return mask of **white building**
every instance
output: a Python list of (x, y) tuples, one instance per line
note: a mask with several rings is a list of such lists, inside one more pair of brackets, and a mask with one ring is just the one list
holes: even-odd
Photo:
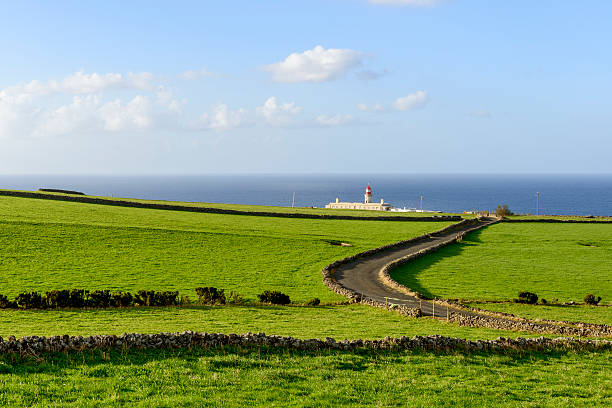
[(393, 208), (390, 204), (384, 202), (384, 199), (381, 199), (380, 203), (372, 203), (372, 188), (368, 185), (366, 189), (363, 203), (355, 202), (340, 202), (338, 197), (336, 201), (326, 205), (325, 208), (336, 209), (346, 209), (363, 210), (367, 210), (388, 211)]

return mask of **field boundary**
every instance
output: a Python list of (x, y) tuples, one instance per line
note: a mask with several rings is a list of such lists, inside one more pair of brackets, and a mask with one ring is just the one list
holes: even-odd
[(449, 216), (445, 215), (439, 216), (419, 217), (405, 216), (360, 216), (317, 214), (272, 212), (266, 211), (247, 211), (206, 207), (187, 206), (172, 204), (144, 203), (135, 201), (121, 200), (115, 200), (85, 196), (77, 195), (71, 196), (22, 191), (0, 190), (0, 196), (8, 196), (15, 197), (73, 202), (102, 205), (148, 209), (218, 214), (255, 216), (306, 219), (342, 220), (377, 221), (425, 222), (445, 222), (460, 221), (464, 219), (460, 216)]
[(12, 335), (6, 340), (0, 338), (0, 354), (16, 355), (37, 357), (42, 354), (55, 353), (82, 352), (88, 350), (106, 350), (110, 349), (131, 350), (193, 348), (197, 347), (205, 349), (230, 347), (277, 348), (314, 351), (323, 350), (357, 351), (362, 350), (419, 350), (435, 352), (459, 351), (464, 352), (521, 352), (580, 351), (612, 351), (612, 341), (604, 340), (583, 340), (571, 338), (500, 338), (493, 340), (470, 340), (436, 335), (392, 338), (388, 337), (376, 340), (346, 340), (338, 341), (332, 338), (318, 339), (304, 339), (272, 335), (247, 333), (242, 335), (185, 331), (180, 333), (137, 334), (77, 336), (52, 336), (48, 337), (28, 336), (17, 339)]

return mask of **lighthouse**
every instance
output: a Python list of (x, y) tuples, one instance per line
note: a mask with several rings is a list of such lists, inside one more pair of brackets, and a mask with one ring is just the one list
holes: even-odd
[(365, 201), (364, 199), (365, 204), (369, 204), (372, 203), (372, 191), (370, 186), (369, 184), (366, 188), (365, 195)]

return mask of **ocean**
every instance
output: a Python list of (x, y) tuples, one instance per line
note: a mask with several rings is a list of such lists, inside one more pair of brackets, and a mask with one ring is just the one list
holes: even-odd
[(362, 201), (365, 188), (369, 183), (373, 190), (374, 202), (382, 198), (396, 207), (419, 208), (422, 195), (423, 209), (447, 212), (460, 212), (478, 210), (493, 210), (498, 204), (507, 204), (513, 212), (535, 214), (536, 210), (536, 196), (539, 191), (539, 202), (540, 214), (595, 215), (612, 215), (612, 174), (582, 175), (490, 175), (456, 174), (452, 175), (434, 174), (332, 174), (258, 175), (180, 175), (150, 176), (0, 175), (0, 188), (7, 189), (36, 190), (40, 188), (57, 188), (75, 190), (94, 195), (148, 199), (281, 206), (291, 206), (295, 192), (295, 206), (308, 207), (321, 207), (339, 197), (341, 201)]

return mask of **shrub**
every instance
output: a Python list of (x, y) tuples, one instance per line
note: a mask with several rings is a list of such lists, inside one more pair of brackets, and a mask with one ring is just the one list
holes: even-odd
[(199, 287), (195, 289), (198, 296), (198, 304), (226, 304), (226, 297), (223, 289), (218, 289), (214, 287)]
[(69, 295), (70, 299), (69, 304), (70, 302), (70, 307), (77, 308), (81, 308), (85, 306), (86, 304), (86, 297), (88, 296), (89, 292), (90, 291), (79, 289), (71, 289)]
[(118, 291), (120, 292), (113, 292), (111, 295), (111, 306), (116, 307), (126, 307), (133, 306), (134, 302), (134, 298), (132, 294), (128, 292), (124, 292)]
[(43, 299), (41, 294), (37, 292), (25, 292), (17, 295), (15, 302), (19, 308), (29, 309), (36, 308), (43, 308)]
[(495, 214), (498, 216), (507, 216), (514, 215), (510, 210), (507, 204), (503, 204), (505, 205), (498, 205), (495, 211)]
[(89, 292), (87, 301), (86, 302), (86, 306), (98, 308), (105, 308), (111, 306), (111, 295), (109, 290), (94, 290), (96, 291)]
[(271, 291), (267, 290), (258, 295), (260, 302), (265, 303), (284, 305), (290, 303), (290, 299), (289, 296), (278, 291)]
[(65, 308), (70, 306), (70, 291), (66, 290), (53, 290), (48, 292), (47, 292), (43, 303), (44, 303), (47, 308)]
[(542, 298), (541, 300), (540, 298), (540, 303), (544, 305), (548, 303), (546, 299)]
[(517, 302), (520, 303), (532, 304), (536, 304), (538, 300), (538, 296), (534, 293), (529, 292), (525, 291), (521, 291), (523, 292), (519, 292)]
[(134, 304), (146, 306), (167, 306), (174, 305), (178, 304), (178, 291), (167, 291), (161, 292), (141, 290), (134, 296)]
[(584, 298), (584, 302), (589, 305), (596, 305), (601, 301), (601, 297), (596, 297), (592, 294), (588, 293)]
[(0, 294), (0, 308), (9, 308), (11, 303), (7, 297), (7, 296)]
[(316, 306), (320, 304), (320, 299), (318, 298), (314, 298), (305, 303), (308, 306)]

